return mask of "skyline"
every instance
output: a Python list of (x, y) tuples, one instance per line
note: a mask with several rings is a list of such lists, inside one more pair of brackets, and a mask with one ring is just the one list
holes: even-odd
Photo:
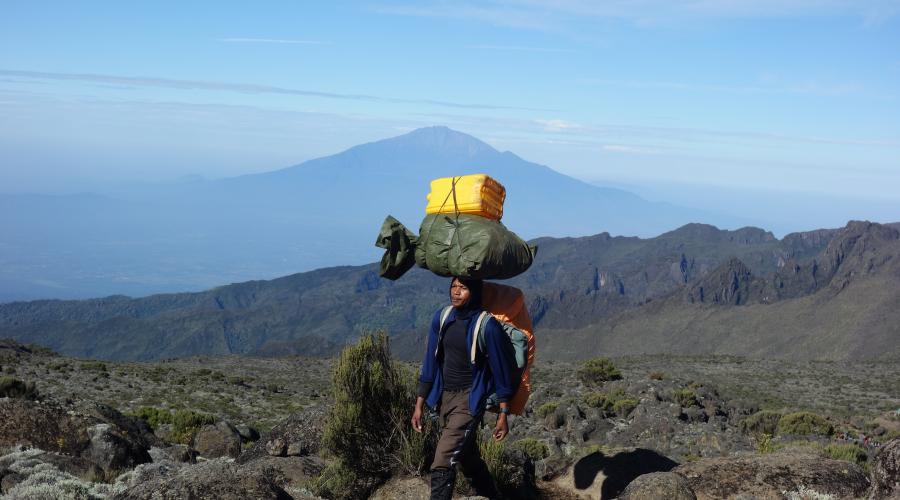
[(107, 190), (127, 182), (165, 182), (192, 175), (215, 178), (275, 170), (424, 126), (445, 125), (577, 178), (600, 185), (631, 186), (636, 193), (659, 200), (677, 200), (681, 189), (800, 194), (827, 207), (837, 198), (881, 206), (881, 215), (900, 206), (900, 54), (900, 2), (775, 2), (705, 1), (671, 5), (665, 2), (549, 2), (525, 0), (475, 3), (343, 3), (324, 6), (272, 1), (264, 9), (217, 3), (28, 2), (8, 5), (0, 27), (0, 191), (63, 193)]

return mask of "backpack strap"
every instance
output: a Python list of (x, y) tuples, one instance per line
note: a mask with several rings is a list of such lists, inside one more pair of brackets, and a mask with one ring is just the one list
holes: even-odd
[(472, 341), (470, 360), (474, 365), (476, 358), (477, 348), (481, 343), (483, 351), (483, 332), (490, 315), (487, 311), (482, 311), (477, 318)]
[(445, 325), (446, 321), (449, 316), (450, 312), (452, 311), (453, 307), (448, 305), (449, 306), (445, 306), (441, 313), (440, 318), (439, 332), (442, 331)]

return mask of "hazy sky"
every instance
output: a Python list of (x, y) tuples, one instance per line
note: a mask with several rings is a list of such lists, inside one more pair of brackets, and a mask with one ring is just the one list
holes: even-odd
[(581, 1), (501, 0), (491, 2), (111, 1), (6, 1), (0, 16), (0, 192), (61, 192), (98, 189), (105, 183), (166, 180), (193, 174), (217, 177), (272, 170), (428, 125), (445, 125), (585, 180), (646, 187), (665, 198), (665, 188), (685, 185), (830, 194), (892, 202), (900, 199), (900, 1), (810, 0)]

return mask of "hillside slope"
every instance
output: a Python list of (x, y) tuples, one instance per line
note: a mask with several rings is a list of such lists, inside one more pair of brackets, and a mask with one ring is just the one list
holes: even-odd
[[(532, 270), (507, 282), (524, 290), (536, 325), (542, 357), (565, 359), (594, 355), (654, 352), (704, 353), (708, 352), (795, 358), (854, 359), (895, 355), (900, 339), (897, 330), (900, 265), (900, 233), (890, 226), (854, 221), (843, 229), (791, 234), (781, 240), (755, 227), (730, 232), (695, 223), (650, 239), (615, 237), (603, 234), (590, 237), (534, 240), (541, 248)], [(418, 358), (422, 334), (435, 310), (445, 301), (447, 280), (416, 268), (395, 283), (378, 277), (376, 264), (321, 269), (272, 280), (238, 283), (199, 293), (165, 294), (136, 299), (118, 296), (80, 301), (33, 301), (0, 305), (0, 336), (45, 345), (69, 355), (112, 359), (145, 360), (203, 354), (330, 354), (365, 330), (386, 329), (395, 340), (395, 351), (408, 358)]]

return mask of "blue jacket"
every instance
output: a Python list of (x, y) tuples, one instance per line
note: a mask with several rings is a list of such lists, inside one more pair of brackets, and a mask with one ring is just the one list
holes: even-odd
[[(515, 363), (510, 360), (510, 351), (512, 347), (506, 334), (496, 319), (489, 315), (484, 328), (484, 350), (476, 349), (475, 363), (472, 363), (472, 385), (469, 396), (469, 412), (474, 416), (483, 411), (486, 400), (491, 394), (496, 393), (498, 403), (508, 401), (514, 394), (517, 388), (513, 380), (516, 369)], [(435, 410), (439, 405), (443, 388), (441, 360), (442, 338), (447, 328), (456, 318), (456, 308), (451, 310), (442, 329), (440, 327), (440, 318), (443, 308), (439, 308), (433, 316), (425, 354), (419, 379), (419, 395), (426, 396), (426, 404)], [(477, 313), (462, 321), (468, 321), (466, 339), (467, 345), (472, 346), (478, 315)]]

